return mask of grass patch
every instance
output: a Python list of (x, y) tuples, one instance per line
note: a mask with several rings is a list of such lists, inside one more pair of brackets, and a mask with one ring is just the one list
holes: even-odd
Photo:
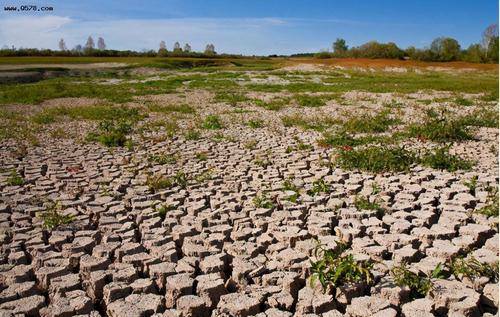
[(473, 102), (471, 100), (461, 97), (457, 97), (456, 99), (455, 97), (454, 103), (461, 106), (465, 106), (468, 107), (473, 105)]
[(171, 113), (173, 112), (187, 114), (191, 114), (195, 113), (195, 112), (194, 108), (193, 108), (187, 104), (176, 104), (164, 105), (150, 104), (149, 106), (148, 104), (148, 109), (153, 112), (164, 113)]
[(412, 152), (400, 147), (392, 148), (375, 146), (371, 146), (360, 149), (355, 149), (341, 150), (338, 155), (337, 161), (342, 168), (350, 170), (357, 169), (373, 173), (388, 172), (397, 172), (408, 171), (412, 164), (416, 162), (416, 156)]
[(120, 120), (125, 119), (131, 121), (137, 121), (144, 117), (140, 114), (139, 109), (127, 107), (120, 107), (105, 105), (96, 105), (94, 106), (87, 106), (65, 107), (63, 106), (46, 108), (33, 116), (32, 119), (35, 123), (44, 124), (55, 122), (58, 117), (66, 117), (72, 120)]
[(186, 140), (197, 140), (201, 139), (201, 135), (200, 131), (199, 131), (195, 129), (190, 129), (185, 132), (184, 136)]
[(214, 99), (215, 102), (224, 102), (229, 104), (233, 106), (235, 106), (240, 102), (248, 101), (250, 99), (249, 98), (241, 94), (235, 93), (221, 92), (217, 92)]
[(463, 124), (467, 126), (486, 127), (494, 128), (498, 128), (499, 124), (498, 120), (499, 116), (498, 109), (496, 108), (490, 108), (482, 107), (484, 108), (479, 108), (470, 114), (464, 116), (460, 119)]
[(467, 140), (473, 139), (473, 136), (465, 121), (459, 118), (450, 118), (445, 116), (444, 113), (440, 114), (431, 110), (427, 112), (423, 123), (416, 123), (410, 124), (407, 128), (407, 132), (410, 137), (415, 137), (420, 139), (433, 141), (436, 142), (447, 142)]
[(373, 116), (366, 114), (359, 116), (350, 118), (346, 121), (342, 123), (342, 130), (353, 133), (379, 133), (387, 131), (391, 126), (399, 123), (400, 121), (397, 119), (391, 118), (389, 111), (383, 111)]
[(110, 147), (125, 146), (128, 140), (127, 136), (132, 130), (132, 125), (129, 121), (123, 120), (105, 120), (100, 122), (96, 132), (92, 132), (87, 135), (87, 141), (96, 142), (96, 141), (106, 146)]
[(20, 174), (14, 169), (13, 169), (9, 175), (9, 176), (6, 181), (7, 185), (10, 186), (21, 186), (24, 184), (24, 180)]
[(204, 120), (202, 124), (202, 127), (205, 129), (213, 130), (222, 129), (223, 127), (223, 125), (219, 117), (215, 115), (208, 115)]
[(302, 95), (298, 95), (294, 97), (300, 107), (320, 107), (325, 106), (325, 102), (324, 97), (318, 96)]
[(290, 100), (289, 98), (285, 98), (279, 99), (281, 98), (276, 98), (272, 100), (267, 102), (258, 99), (254, 100), (254, 104), (259, 107), (261, 107), (267, 110), (275, 111), (279, 111), (285, 107), (289, 104)]
[(250, 128), (254, 128), (254, 129), (263, 127), (263, 121), (258, 119), (253, 119), (255, 120), (249, 120), (247, 123), (247, 124)]
[(459, 170), (470, 170), (474, 164), (471, 161), (465, 160), (455, 155), (449, 154), (449, 147), (440, 147), (440, 148), (430, 151), (426, 153), (420, 158), (420, 162), (422, 165), (441, 170), (446, 170), (452, 172)]
[(252, 201), (255, 207), (258, 208), (263, 208), (270, 209), (275, 207), (275, 206), (272, 200), (264, 193), (260, 194), (262, 195), (258, 195), (254, 197)]
[(313, 196), (315, 196), (321, 193), (330, 193), (331, 189), (329, 185), (325, 183), (326, 182), (322, 179), (318, 179), (313, 182), (312, 187), (311, 189), (307, 191), (308, 195)]
[(171, 154), (156, 154), (148, 156), (148, 160), (151, 162), (153, 162), (164, 165), (165, 164), (175, 164), (177, 161), (177, 155)]
[(476, 211), (476, 212), (484, 215), (488, 217), (498, 217), (499, 215), (499, 200), (498, 189), (494, 190), (490, 190), (488, 197), (487, 205)]
[(305, 116), (299, 114), (295, 114), (281, 117), (282, 122), (285, 127), (295, 127), (293, 126), (299, 127), (305, 130), (310, 130), (323, 131), (328, 128), (335, 124), (340, 122), (336, 119), (328, 117), (315, 117), (309, 118)]

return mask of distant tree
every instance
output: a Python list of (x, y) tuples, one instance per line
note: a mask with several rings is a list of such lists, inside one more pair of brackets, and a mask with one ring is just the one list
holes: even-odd
[(212, 44), (207, 44), (204, 52), (207, 55), (214, 55), (216, 54), (215, 50), (215, 46)]
[(159, 45), (159, 50), (164, 50), (162, 49), (166, 50), (167, 48), (166, 49), (166, 45), (165, 41), (162, 40)]
[(460, 56), (460, 46), (457, 40), (447, 37), (442, 37), (434, 39), (431, 44), (430, 51), (437, 56), (437, 60), (442, 61), (451, 61), (458, 60)]
[(95, 44), (93, 38), (90, 36), (89, 36), (85, 45), (85, 50), (93, 50), (95, 48)]
[(104, 39), (101, 37), (98, 38), (97, 46), (99, 50), (104, 50), (106, 49), (106, 45)]
[(335, 55), (339, 55), (339, 56), (343, 55), (347, 52), (348, 48), (348, 47), (345, 40), (341, 38), (337, 38), (335, 42), (333, 44), (333, 51)]
[(497, 36), (495, 37), (493, 37), (489, 42), (487, 53), (487, 59), (492, 62), (498, 63), (499, 61), (499, 37)]
[(484, 49), (488, 51), (489, 47), (490, 41), (494, 39), (494, 38), (498, 38), (499, 34), (498, 24), (491, 24), (485, 29), (482, 35), (482, 44)]
[(167, 56), (168, 51), (167, 50), (165, 41), (162, 40), (159, 45), (158, 56)]
[(173, 52), (177, 53), (182, 52), (182, 50), (179, 42), (176, 42), (174, 43)]
[(82, 52), (83, 50), (83, 49), (82, 45), (78, 44), (73, 48), (73, 51), (78, 52)]
[(187, 42), (184, 46), (184, 47), (183, 51), (187, 53), (191, 52), (191, 47)]
[(469, 62), (475, 62), (479, 63), (484, 61), (485, 57), (485, 52), (483, 48), (480, 44), (471, 44), (463, 53), (462, 59)]
[(64, 51), (68, 50), (67, 49), (64, 39), (61, 38), (59, 41), (58, 45), (59, 49), (59, 50)]

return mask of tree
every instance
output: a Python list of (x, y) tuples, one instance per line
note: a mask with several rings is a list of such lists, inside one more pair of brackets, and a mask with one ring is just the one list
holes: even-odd
[(78, 52), (82, 52), (83, 50), (83, 49), (82, 45), (78, 44), (73, 48), (73, 51)]
[(204, 52), (207, 55), (214, 55), (216, 54), (214, 45), (212, 44), (207, 44)]
[(337, 38), (335, 42), (333, 44), (333, 51), (335, 55), (339, 55), (339, 56), (343, 55), (347, 52), (348, 48), (348, 47), (345, 40), (341, 38)]
[(485, 56), (484, 55), (484, 51), (481, 45), (479, 44), (471, 44), (464, 53), (463, 59), (469, 62), (475, 62), (480, 63), (478, 62), (483, 62)]
[(60, 50), (62, 51), (66, 51), (67, 49), (64, 39), (61, 38), (58, 44)]
[(165, 41), (162, 40), (159, 45), (158, 56), (167, 56), (168, 51), (167, 50)]
[(95, 48), (95, 46), (93, 38), (90, 36), (89, 36), (85, 45), (85, 50), (91, 50)]
[(167, 48), (166, 49), (166, 45), (165, 41), (162, 40), (159, 45), (159, 50), (166, 50)]
[(487, 52), (487, 56), (488, 60), (493, 62), (498, 63), (499, 61), (499, 38), (500, 37), (496, 36), (489, 41), (488, 51)]
[(490, 45), (490, 41), (495, 39), (494, 38), (499, 38), (499, 32), (498, 25), (496, 24), (490, 24), (484, 31), (482, 36), (482, 40), (483, 48), (488, 51)]
[(103, 38), (101, 37), (98, 38), (97, 46), (99, 50), (104, 50), (106, 49), (106, 45)]
[(458, 60), (460, 56), (460, 46), (457, 40), (447, 37), (436, 38), (431, 44), (431, 48), (430, 49), (432, 53), (436, 55), (437, 60), (444, 61), (451, 61)]
[(175, 53), (182, 52), (182, 50), (179, 42), (175, 42), (174, 45), (173, 50)]
[(187, 43), (186, 43), (183, 50), (185, 50), (183, 51), (187, 53), (191, 52), (191, 46)]

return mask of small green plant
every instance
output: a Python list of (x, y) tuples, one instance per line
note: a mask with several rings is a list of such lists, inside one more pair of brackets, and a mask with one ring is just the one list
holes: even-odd
[(263, 121), (261, 120), (249, 120), (247, 123), (248, 126), (255, 129), (257, 128), (261, 128), (263, 125)]
[(391, 274), (393, 277), (395, 284), (401, 287), (405, 286), (410, 289), (410, 299), (422, 298), (426, 296), (432, 288), (432, 283), (430, 279), (426, 276), (421, 276), (409, 270), (405, 261), (399, 265), (395, 266), (391, 269)]
[(498, 217), (499, 215), (499, 199), (498, 188), (489, 191), (488, 198), (488, 204), (477, 211), (479, 213), (484, 215), (488, 217), (493, 217), (491, 216)]
[(202, 127), (206, 129), (213, 130), (221, 129), (224, 127), (223, 126), (219, 117), (215, 115), (208, 115), (204, 120), (202, 124)]
[(388, 147), (371, 146), (360, 149), (343, 149), (338, 153), (337, 161), (341, 167), (349, 170), (358, 169), (374, 173), (387, 172), (391, 171), (396, 172), (407, 171), (417, 160), (415, 154), (401, 147), (392, 148)]
[(323, 135), (323, 138), (318, 140), (318, 145), (325, 147), (347, 147), (345, 146), (353, 147), (359, 145), (363, 143), (360, 139), (356, 139), (344, 131), (335, 134), (327, 133)]
[(313, 182), (312, 187), (307, 193), (311, 196), (315, 196), (321, 193), (329, 193), (331, 189), (329, 188), (331, 187), (327, 185), (323, 179), (318, 179)]
[(258, 141), (256, 140), (250, 140), (246, 142), (245, 141), (244, 146), (245, 148), (251, 150), (255, 149), (258, 143)]
[(188, 178), (186, 174), (182, 171), (178, 171), (173, 177), (172, 179), (174, 184), (184, 189), (187, 187), (188, 183)]
[(171, 205), (168, 205), (164, 204), (156, 207), (156, 211), (157, 211), (160, 218), (165, 219), (166, 215), (168, 211), (175, 210), (175, 207)]
[(8, 186), (21, 186), (24, 184), (24, 180), (21, 176), (17, 171), (18, 170), (13, 169), (9, 175), (9, 176), (6, 181)]
[(297, 150), (301, 151), (305, 151), (312, 150), (313, 148), (313, 146), (309, 144), (302, 142), (304, 141), (298, 140), (297, 143), (297, 147), (296, 145)]
[(466, 258), (458, 257), (452, 258), (448, 265), (450, 271), (459, 281), (463, 277), (467, 277), (468, 279), (473, 280), (479, 277), (484, 276), (490, 278), (490, 280), (494, 282), (498, 282), (499, 274), (498, 261), (496, 265), (491, 265), (487, 263), (482, 263), (475, 258), (471, 256)]
[(167, 153), (163, 154), (158, 154), (150, 155), (148, 158), (149, 161), (154, 162), (160, 164), (175, 164), (177, 161), (177, 156), (174, 154), (170, 154)]
[(187, 104), (171, 104), (167, 105), (149, 104), (148, 109), (153, 112), (166, 113), (174, 112), (186, 114), (190, 114), (195, 113), (195, 112), (194, 108), (193, 108)]
[(468, 187), (470, 193), (473, 194), (476, 192), (477, 185), (478, 181), (478, 176), (476, 175), (474, 175), (469, 181), (465, 181), (464, 184), (467, 188)]
[(275, 207), (275, 206), (272, 200), (264, 193), (260, 194), (262, 195), (258, 195), (253, 198), (253, 203), (256, 208), (266, 208), (270, 209)]
[(478, 108), (471, 113), (467, 115), (461, 117), (460, 120), (464, 125), (469, 126), (483, 127), (498, 128), (499, 124), (499, 119), (498, 121), (499, 115), (498, 108), (492, 108), (482, 107)]
[(201, 134), (198, 130), (192, 129), (188, 129), (184, 135), (184, 136), (186, 139), (187, 140), (199, 140), (201, 138)]
[(374, 195), (378, 195), (382, 190), (379, 184), (375, 182), (374, 181), (371, 185), (372, 189), (372, 194)]
[(285, 107), (290, 101), (288, 98), (280, 99), (277, 98), (267, 102), (258, 99), (254, 100), (255, 105), (262, 108), (273, 111), (278, 111)]
[(98, 126), (97, 132), (90, 133), (87, 137), (87, 140), (92, 141), (97, 141), (108, 147), (124, 146), (127, 141), (127, 136), (132, 130), (132, 126), (131, 122), (121, 119), (119, 120), (105, 120), (100, 122)]
[(317, 261), (310, 261), (312, 274), (310, 279), (311, 287), (318, 280), (325, 291), (331, 286), (335, 288), (344, 285), (354, 283), (363, 283), (370, 285), (373, 281), (373, 275), (371, 271), (373, 267), (373, 261), (357, 261), (352, 254), (343, 254), (347, 248), (347, 244), (338, 243), (337, 248), (333, 249), (326, 249), (323, 245), (318, 244), (314, 251), (314, 255)]
[(171, 179), (167, 177), (160, 175), (155, 176), (153, 175), (149, 175), (146, 180), (146, 186), (151, 190), (155, 192), (159, 190), (171, 187), (173, 184)]
[(199, 174), (195, 177), (195, 181), (199, 183), (202, 183), (212, 179), (213, 177), (213, 172), (211, 168), (210, 168), (205, 171)]
[(56, 117), (52, 112), (48, 111), (41, 111), (32, 117), (31, 119), (34, 123), (41, 124), (48, 124), (52, 123), (56, 121)]
[(239, 102), (243, 102), (248, 100), (250, 99), (245, 96), (237, 93), (234, 93), (218, 92), (215, 97), (213, 101), (220, 102), (225, 102), (231, 105), (232, 106), (236, 106)]
[(396, 124), (401, 121), (390, 116), (390, 111), (385, 110), (375, 115), (370, 115), (366, 114), (350, 118), (346, 121), (342, 123), (342, 129), (347, 132), (356, 133), (379, 133), (387, 131), (391, 126)]
[(455, 155), (449, 154), (449, 147), (441, 147), (433, 151), (430, 151), (424, 154), (420, 159), (421, 164), (435, 169), (446, 170), (451, 172), (459, 170), (470, 170), (474, 164), (471, 161), (465, 160)]
[(455, 97), (455, 102), (457, 105), (464, 106), (472, 106), (473, 104), (473, 102), (471, 100), (463, 98), (464, 97), (457, 97), (456, 99)]
[(51, 230), (61, 225), (68, 224), (74, 221), (75, 219), (73, 215), (65, 215), (60, 212), (62, 208), (60, 202), (49, 202), (46, 207), (46, 211), (39, 213), (39, 217), (43, 220), (43, 227), (49, 230)]
[(206, 152), (197, 152), (195, 155), (196, 159), (200, 161), (206, 161), (208, 158), (208, 156)]
[(375, 201), (371, 202), (370, 201), (367, 197), (361, 196), (355, 196), (354, 202), (354, 206), (359, 210), (371, 210), (376, 212), (379, 217), (381, 217), (384, 213), (385, 212), (383, 208)]

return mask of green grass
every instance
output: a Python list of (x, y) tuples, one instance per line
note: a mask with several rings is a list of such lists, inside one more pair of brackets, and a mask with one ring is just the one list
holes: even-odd
[(428, 111), (423, 122), (417, 122), (410, 124), (407, 128), (408, 136), (436, 142), (447, 142), (467, 140), (473, 139), (473, 136), (469, 128), (466, 124), (465, 121), (459, 118), (451, 118), (443, 113), (439, 114), (434, 111)]
[(35, 123), (44, 124), (55, 122), (59, 117), (65, 117), (74, 120), (121, 120), (138, 121), (144, 116), (140, 114), (138, 109), (134, 108), (105, 105), (96, 105), (92, 106), (82, 106), (68, 107), (62, 106), (46, 108), (33, 116), (32, 119)]
[(473, 102), (471, 100), (463, 98), (464, 97), (457, 97), (456, 99), (455, 97), (454, 103), (461, 106), (466, 106), (466, 107), (474, 105), (473, 104)]
[(331, 127), (334, 125), (339, 123), (338, 119), (322, 116), (324, 117), (308, 117), (298, 114), (290, 115), (280, 117), (282, 122), (285, 127), (299, 127), (305, 130), (310, 130), (323, 131)]
[(126, 145), (128, 141), (127, 135), (132, 131), (132, 125), (129, 121), (121, 119), (123, 120), (105, 120), (100, 122), (98, 126), (97, 131), (89, 133), (87, 136), (87, 141), (93, 142), (97, 141), (106, 146), (111, 147), (121, 147)]
[(422, 165), (441, 170), (446, 170), (452, 172), (459, 170), (469, 170), (473, 167), (473, 162), (463, 159), (456, 155), (449, 154), (449, 147), (440, 147), (440, 148), (430, 151), (426, 153), (420, 158), (420, 162)]
[(298, 95), (294, 97), (300, 107), (321, 107), (325, 105), (326, 104), (324, 98), (325, 97), (318, 96), (302, 95)]
[(362, 145), (371, 144), (390, 144), (395, 142), (399, 137), (396, 133), (390, 136), (368, 135), (361, 137), (355, 137), (345, 131), (342, 130), (336, 133), (324, 133), (322, 138), (318, 139), (317, 144), (323, 147), (339, 147), (347, 149), (358, 146)]
[(499, 119), (498, 121), (499, 115), (498, 108), (493, 108), (481, 107), (483, 108), (478, 108), (470, 114), (461, 117), (460, 120), (465, 126), (471, 126), (497, 128), (499, 127)]
[(9, 175), (9, 176), (6, 181), (7, 185), (10, 186), (21, 186), (24, 184), (24, 180), (18, 172), (14, 169), (13, 169)]
[(270, 209), (275, 207), (275, 206), (272, 200), (264, 193), (260, 194), (262, 195), (258, 195), (253, 198), (253, 203), (256, 208), (265, 208)]
[(256, 99), (253, 101), (256, 106), (261, 107), (267, 110), (275, 111), (279, 111), (285, 107), (290, 103), (290, 99), (288, 98), (276, 98), (272, 100), (267, 102), (266, 102), (262, 100)]
[(360, 149), (355, 149), (341, 150), (338, 155), (337, 160), (338, 164), (344, 169), (353, 170), (357, 169), (373, 173), (388, 172), (399, 172), (408, 171), (412, 164), (416, 162), (416, 158), (415, 154), (400, 147), (393, 148), (376, 146), (372, 146)]
[(218, 116), (214, 115), (210, 115), (206, 116), (202, 124), (202, 126), (204, 129), (213, 130), (222, 129), (223, 127), (223, 125), (220, 118)]
[(487, 205), (483, 207), (476, 211), (477, 213), (482, 214), (488, 217), (498, 217), (499, 215), (499, 198), (498, 189), (494, 190), (490, 190), (488, 197)]
[(250, 99), (245, 96), (241, 94), (237, 93), (221, 92), (217, 92), (214, 99), (215, 102), (224, 102), (229, 104), (233, 106), (235, 106), (240, 102), (248, 101)]
[(187, 114), (191, 114), (195, 113), (195, 109), (187, 104), (173, 104), (165, 105), (152, 104), (148, 105), (148, 110), (153, 112), (164, 113), (169, 113), (173, 112)]
[(491, 282), (497, 283), (499, 276), (498, 261), (496, 265), (491, 265), (487, 263), (483, 263), (471, 256), (467, 258), (457, 257), (452, 258), (447, 265), (450, 272), (454, 275), (457, 280), (461, 280), (463, 277), (467, 277), (470, 281), (480, 277), (488, 277)]
[(342, 130), (353, 133), (377, 133), (386, 132), (391, 126), (399, 123), (399, 120), (391, 117), (389, 111), (384, 111), (374, 115), (364, 114), (359, 116), (351, 117), (342, 124)]
[(174, 164), (176, 163), (178, 158), (177, 155), (171, 154), (153, 154), (148, 157), (148, 160), (159, 164)]
[(329, 193), (331, 190), (330, 186), (328, 184), (327, 185), (323, 179), (318, 179), (313, 182), (312, 187), (307, 193), (311, 196), (315, 196), (321, 193)]
[(190, 129), (185, 132), (184, 136), (186, 139), (187, 140), (197, 140), (201, 139), (201, 135), (200, 131), (194, 129)]

